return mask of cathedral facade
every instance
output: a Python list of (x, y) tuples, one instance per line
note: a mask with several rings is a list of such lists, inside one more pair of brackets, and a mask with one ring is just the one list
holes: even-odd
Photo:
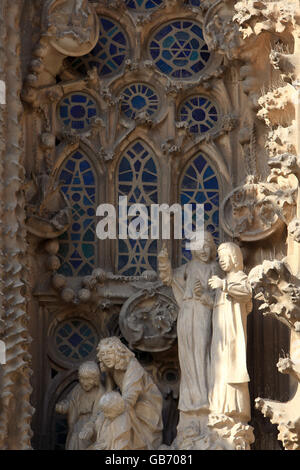
[[(98, 448), (138, 448), (300, 450), (300, 336), (300, 204), (299, 179), (300, 61), (299, 55), (300, 9), (299, 0), (17, 0), (0, 2), (0, 322), (0, 450), (61, 450), (85, 437), (70, 436), (67, 401), (76, 395), (79, 409), (85, 399), (77, 374), (85, 362), (100, 362), (102, 388), (110, 375), (125, 402), (134, 382), (140, 392), (159, 421), (146, 425), (142, 444), (131, 430), (140, 424), (135, 403), (135, 417), (128, 421), (119, 396), (108, 395), (121, 410), (117, 418), (128, 442), (115, 435), (113, 418), (105, 415), (105, 400), (100, 399), (110, 440)], [(119, 200), (126, 198), (126, 212), (135, 205), (144, 205), (147, 220), (153, 206), (169, 205), (170, 234), (164, 241), (160, 233), (137, 238), (121, 236)], [(197, 204), (204, 208), (204, 226), (209, 253), (193, 258), (199, 247), (188, 249), (184, 237), (174, 236), (179, 224), (175, 209), (189, 204), (194, 216)], [(115, 375), (102, 357), (101, 341), (112, 336), (120, 355), (128, 358)], [(116, 208), (116, 236), (99, 238), (99, 206)], [(239, 410), (232, 404), (228, 387), (233, 387)], [(226, 265), (225, 249), (232, 261), (232, 267)], [(231, 378), (222, 378), (223, 366)], [(223, 340), (227, 353), (219, 352)]]

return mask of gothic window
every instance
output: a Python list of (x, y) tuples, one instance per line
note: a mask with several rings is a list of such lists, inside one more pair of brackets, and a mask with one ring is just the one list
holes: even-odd
[[(158, 174), (157, 167), (153, 153), (143, 142), (139, 140), (131, 145), (124, 153), (121, 158), (118, 169), (118, 196), (126, 196), (128, 199), (128, 206), (136, 203), (140, 203), (148, 207), (152, 204), (158, 203)], [(147, 269), (157, 270), (157, 240), (151, 240), (149, 235), (149, 239), (142, 239), (134, 240), (129, 238), (125, 240), (122, 239), (118, 240), (117, 269), (118, 272), (125, 275), (138, 275)]]
[[(187, 204), (192, 204), (194, 208), (196, 204), (204, 204), (204, 222), (206, 230), (212, 233), (213, 236), (216, 243), (218, 243), (219, 235), (218, 227), (219, 223), (219, 185), (217, 177), (214, 170), (203, 154), (201, 152), (189, 162), (183, 174), (180, 185), (180, 202), (182, 205)], [(186, 262), (191, 259), (191, 252), (185, 249), (185, 240), (182, 240), (182, 262)], [(193, 229), (195, 229), (195, 225), (193, 225)]]
[(155, 90), (151, 87), (143, 83), (133, 83), (125, 88), (122, 92), (121, 110), (125, 115), (127, 117), (131, 119), (135, 119), (136, 115), (141, 112), (146, 113), (149, 117), (154, 115), (158, 111), (159, 107), (159, 99), (157, 94)]
[(205, 133), (209, 131), (214, 128), (218, 120), (218, 114), (216, 106), (210, 99), (204, 96), (199, 95), (188, 98), (180, 107), (179, 110), (179, 117), (180, 121), (185, 121), (188, 123), (190, 132), (193, 134), (198, 134)]
[(159, 27), (154, 34), (149, 44), (149, 51), (152, 59), (159, 70), (163, 73), (175, 79), (187, 79), (192, 78), (204, 69), (210, 57), (210, 53), (208, 51), (208, 47), (203, 38), (202, 30), (199, 24), (193, 21), (184, 19), (173, 21)]
[(78, 362), (89, 359), (92, 355), (95, 352), (98, 340), (97, 332), (91, 324), (85, 320), (79, 319), (74, 319), (70, 320), (66, 320), (59, 324), (54, 334), (54, 338), (55, 348), (58, 354), (64, 359), (74, 362)]
[(88, 54), (82, 57), (76, 58), (72, 60), (72, 65), (75, 69), (84, 74), (89, 70), (96, 67), (100, 76), (106, 78), (115, 75), (122, 70), (123, 66), (128, 55), (129, 49), (128, 40), (125, 32), (121, 26), (111, 18), (101, 17), (99, 19), (100, 26), (99, 39), (94, 49)]
[(74, 92), (64, 97), (59, 104), (58, 109), (58, 116), (60, 120), (63, 127), (68, 130), (85, 131), (89, 130), (92, 120), (98, 113), (98, 107), (96, 102), (94, 98), (90, 95), (86, 93), (80, 92)]
[(95, 266), (96, 246), (95, 223), (96, 183), (96, 178), (95, 173), (87, 157), (79, 149), (67, 159), (59, 173), (59, 180), (61, 184), (61, 189), (68, 199), (72, 208), (72, 221), (69, 230), (60, 236), (60, 246), (59, 255), (62, 264), (59, 270), (59, 272), (66, 276), (85, 276), (90, 274)]
[(126, 2), (126, 6), (130, 9), (139, 12), (151, 11), (159, 6), (163, 3), (163, 0), (125, 0)]

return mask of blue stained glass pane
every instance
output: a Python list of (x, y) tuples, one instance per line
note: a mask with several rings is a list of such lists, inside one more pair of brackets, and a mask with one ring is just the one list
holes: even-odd
[(207, 169), (206, 169), (204, 174), (203, 177), (205, 179), (213, 175), (214, 173), (214, 172), (210, 166), (208, 166)]
[(60, 108), (60, 117), (63, 118), (67, 118), (68, 116), (68, 107), (63, 105)]
[(217, 177), (214, 177), (209, 180), (204, 182), (204, 187), (207, 189), (214, 189), (212, 188), (217, 189), (218, 187), (218, 182), (216, 178)]
[(79, 276), (86, 276), (91, 274), (94, 268), (88, 264), (87, 263), (83, 266), (84, 267), (80, 269), (78, 273)]
[(95, 183), (95, 181), (94, 176), (92, 171), (88, 171), (83, 174), (84, 183), (87, 185), (94, 185)]
[(210, 57), (206, 43), (204, 42), (203, 35), (200, 25), (193, 21), (177, 20), (162, 26), (155, 32), (152, 40), (150, 41), (149, 50), (151, 56), (159, 70), (163, 73), (177, 79), (181, 79), (188, 78), (202, 70), (206, 65)]

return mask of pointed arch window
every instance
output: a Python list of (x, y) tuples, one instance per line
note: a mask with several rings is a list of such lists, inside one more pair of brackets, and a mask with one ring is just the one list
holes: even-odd
[[(128, 201), (128, 206), (138, 203), (144, 204), (148, 209), (148, 214), (150, 214), (150, 205), (158, 203), (159, 196), (158, 179), (158, 170), (155, 157), (150, 148), (143, 141), (139, 140), (128, 147), (121, 157), (118, 168), (117, 196), (126, 196)], [(156, 271), (157, 267), (157, 240), (152, 240), (149, 235), (149, 239), (122, 239), (118, 240), (117, 255), (117, 270), (120, 274), (129, 275), (139, 275), (145, 270), (152, 269)]]
[[(205, 229), (212, 233), (216, 244), (219, 240), (219, 184), (218, 179), (213, 168), (203, 153), (199, 153), (189, 162), (185, 169), (180, 182), (180, 202), (182, 205), (187, 204), (192, 204), (194, 209), (197, 204), (204, 204), (204, 219)], [(183, 238), (181, 251), (182, 255), (182, 262), (188, 262), (191, 258), (191, 252), (185, 249), (185, 241)], [(192, 229), (195, 229), (194, 224)]]
[(59, 272), (66, 276), (85, 276), (91, 274), (95, 267), (96, 249), (95, 218), (96, 196), (96, 175), (88, 158), (80, 149), (71, 155), (65, 162), (59, 173), (59, 180), (61, 184), (61, 189), (69, 200), (72, 208), (72, 221), (69, 230), (60, 237), (60, 245), (59, 256), (62, 263)]

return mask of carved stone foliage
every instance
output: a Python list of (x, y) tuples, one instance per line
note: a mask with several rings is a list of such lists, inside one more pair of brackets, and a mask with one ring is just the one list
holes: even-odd
[(176, 330), (177, 306), (174, 301), (169, 292), (163, 292), (163, 288), (159, 290), (149, 288), (140, 290), (137, 294), (132, 296), (124, 303), (120, 313), (120, 326), (122, 333), (132, 348), (148, 351), (161, 351), (170, 348), (177, 335)]
[(265, 315), (271, 315), (284, 323), (292, 329), (296, 331), (300, 331), (300, 281), (292, 275), (287, 265), (282, 261), (275, 260), (273, 261), (264, 261), (262, 265), (257, 266), (250, 271), (249, 278), (251, 284), (255, 292), (255, 298), (263, 302), (258, 309)]
[(283, 154), (268, 161), (271, 170), (270, 174), (266, 182), (261, 182), (253, 175), (248, 176), (245, 183), (232, 191), (225, 199), (222, 208), (224, 215), (224, 223), (227, 231), (240, 239), (247, 241), (251, 241), (263, 239), (267, 237), (283, 226), (284, 223), (288, 224), (292, 219), (296, 209), (297, 187), (297, 179), (294, 173), (298, 173), (298, 160), (295, 155)]
[(286, 450), (300, 450), (300, 418), (299, 414), (300, 402), (300, 389), (299, 385), (300, 379), (299, 355), (300, 337), (300, 283), (299, 279), (293, 276), (288, 266), (284, 262), (276, 261), (264, 261), (263, 264), (252, 269), (249, 274), (249, 278), (252, 286), (255, 292), (255, 298), (263, 302), (258, 309), (265, 315), (271, 315), (288, 326), (291, 330), (291, 357), (288, 355), (280, 358), (277, 364), (277, 368), (280, 373), (286, 374), (290, 374), (296, 382), (296, 391), (290, 401), (282, 403), (274, 400), (265, 399), (258, 397), (255, 401), (255, 407), (262, 412), (264, 416), (270, 418), (271, 423), (276, 424), (279, 432), (278, 437)]

